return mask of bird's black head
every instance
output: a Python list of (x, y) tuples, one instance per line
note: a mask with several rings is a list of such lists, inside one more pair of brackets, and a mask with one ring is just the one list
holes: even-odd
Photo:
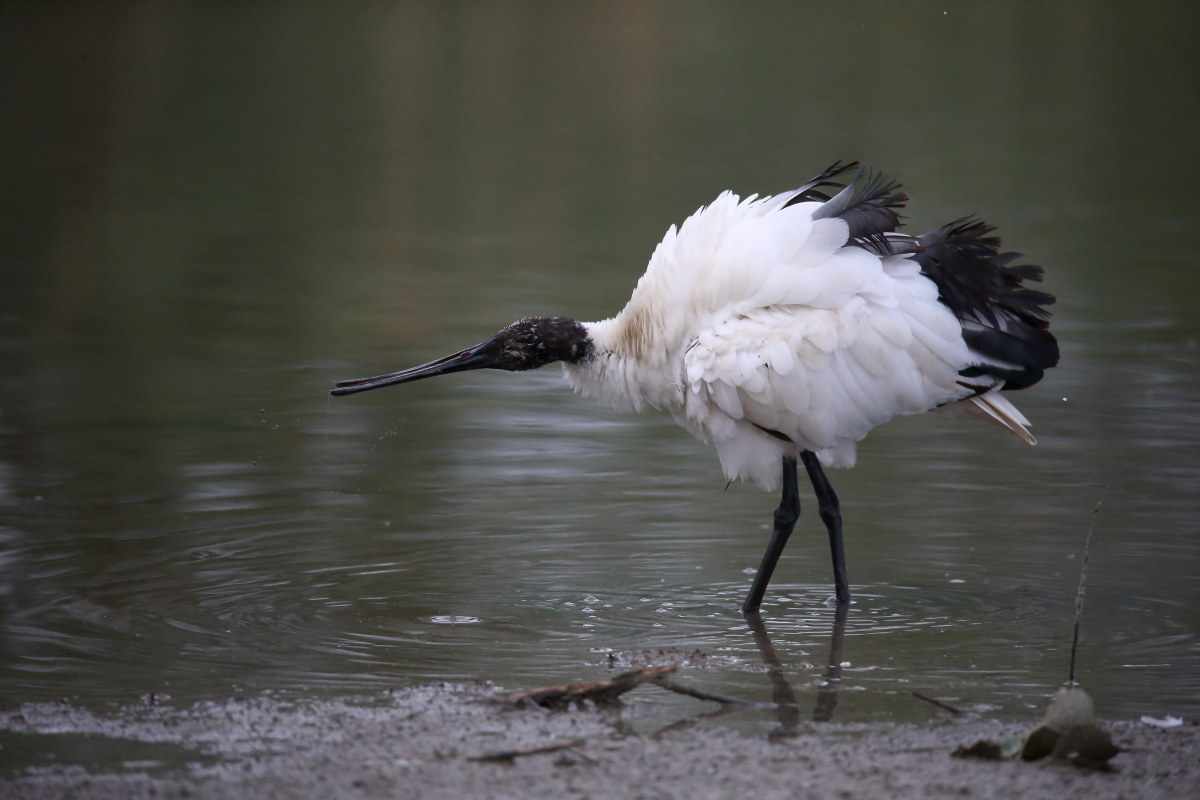
[(590, 356), (592, 352), (592, 343), (583, 325), (575, 320), (565, 317), (527, 317), (508, 325), (485, 344), (494, 343), (499, 349), (496, 363), (489, 366), (512, 371), (521, 371), (533, 369), (558, 361), (576, 363)]
[(374, 377), (339, 381), (330, 392), (335, 395), (344, 395), (454, 372), (490, 368), (518, 371), (530, 370), (558, 361), (577, 363), (592, 356), (593, 345), (585, 327), (577, 321), (566, 317), (527, 317), (510, 324), (493, 336), (473, 347), (428, 363), (404, 370)]

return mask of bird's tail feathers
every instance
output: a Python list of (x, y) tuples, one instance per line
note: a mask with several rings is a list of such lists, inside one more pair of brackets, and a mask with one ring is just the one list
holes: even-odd
[(963, 401), (962, 405), (971, 414), (1001, 427), (1029, 445), (1036, 445), (1037, 441), (1028, 428), (1031, 424), (1015, 405), (999, 393), (999, 390), (993, 390), (985, 393), (972, 396)]

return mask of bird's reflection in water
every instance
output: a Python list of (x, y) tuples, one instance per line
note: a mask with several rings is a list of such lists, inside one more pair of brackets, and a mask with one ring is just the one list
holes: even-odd
[(816, 702), (813, 709), (812, 718), (814, 722), (823, 722), (832, 720), (834, 711), (836, 707), (844, 660), (844, 638), (849, 606), (844, 604), (838, 604), (836, 608), (824, 681), (818, 689)]
[[(765, 624), (759, 613), (748, 613), (745, 617), (767, 671), (772, 687), (772, 697), (780, 727), (769, 735), (776, 737), (795, 735), (800, 722), (801, 707), (772, 643)], [(836, 606), (824, 679), (818, 689), (811, 717), (814, 722), (831, 721), (837, 704), (844, 653), (844, 638), (849, 606), (840, 602)]]
[[(721, 703), (717, 709), (680, 719), (651, 733), (649, 738), (657, 738), (732, 714), (771, 707), (778, 721), (778, 727), (767, 734), (768, 739), (786, 738), (800, 734), (803, 706), (788, 679), (787, 672), (773, 645), (764, 620), (758, 612), (744, 614), (773, 690), (770, 704), (742, 701), (710, 693), (680, 692)], [(824, 676), (818, 686), (810, 718), (815, 723), (832, 721), (837, 704), (843, 666), (845, 662), (844, 641), (850, 605), (837, 603), (835, 609)], [(634, 727), (618, 712), (613, 715), (612, 724), (617, 735), (635, 735)], [(678, 687), (663, 687), (681, 691)]]

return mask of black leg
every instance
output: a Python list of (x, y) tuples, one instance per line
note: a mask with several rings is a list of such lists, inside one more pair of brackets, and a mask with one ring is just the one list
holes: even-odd
[(782, 481), (782, 495), (781, 502), (774, 515), (774, 528), (772, 536), (742, 608), (744, 614), (754, 613), (758, 612), (766, 589), (781, 554), (800, 514), (800, 504), (797, 479), (797, 463), (795, 457), (783, 457)]
[(850, 600), (842, 536), (840, 507), (837, 496), (828, 481), (816, 455), (810, 451), (802, 451), (801, 457), (811, 480), (819, 505), (819, 514), (825, 525), (828, 532), (834, 571), (836, 596), (838, 604), (848, 604)]

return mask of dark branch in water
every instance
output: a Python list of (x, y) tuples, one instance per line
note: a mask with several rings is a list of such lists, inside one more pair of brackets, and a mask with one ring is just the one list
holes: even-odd
[(662, 666), (632, 670), (605, 681), (589, 681), (514, 692), (498, 696), (493, 700), (511, 707), (527, 707), (538, 706), (555, 709), (564, 709), (573, 704), (588, 702), (601, 706), (620, 704), (620, 695), (646, 683), (654, 683), (675, 670), (676, 666)]
[(735, 705), (748, 706), (753, 704), (747, 701), (709, 692), (680, 684), (665, 676), (653, 678), (652, 683), (667, 690), (692, 697), (697, 699), (719, 703), (725, 705)]
[(955, 716), (961, 716), (964, 712), (960, 709), (938, 700), (922, 694), (916, 691), (910, 693), (916, 698), (945, 710)]
[(600, 706), (619, 705), (621, 695), (644, 684), (651, 684), (670, 691), (726, 705), (754, 705), (749, 702), (689, 687), (675, 682), (669, 676), (677, 670), (675, 665), (636, 669), (623, 673), (610, 680), (581, 682), (521, 691), (498, 696), (493, 700), (510, 707), (538, 706), (555, 709), (564, 709), (571, 705), (590, 702)]
[(585, 740), (581, 739), (529, 747), (495, 751), (476, 756), (470, 757), (466, 760), (480, 762), (495, 762), (513, 764), (516, 757), (541, 754), (566, 750), (574, 750), (586, 744)]

